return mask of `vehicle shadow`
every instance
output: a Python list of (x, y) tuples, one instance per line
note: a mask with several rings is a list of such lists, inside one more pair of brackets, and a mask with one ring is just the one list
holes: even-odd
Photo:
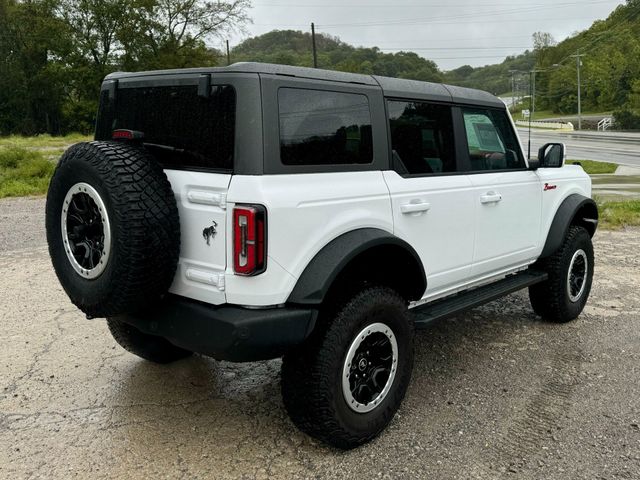
[[(240, 364), (215, 361), (198, 355), (165, 367), (132, 358), (126, 371), (122, 371), (122, 382), (118, 389), (117, 402), (122, 408), (114, 410), (113, 422), (122, 426), (128, 444), (143, 454), (153, 454), (161, 446), (184, 460), (187, 456), (197, 463), (215, 455), (217, 463), (225, 457), (236, 465), (218, 466), (231, 475), (233, 471), (243, 472), (268, 458), (285, 455), (296, 465), (303, 465), (310, 457), (321, 458), (338, 452), (316, 442), (298, 431), (288, 419), (280, 395), (280, 360)], [(545, 324), (535, 318), (524, 293), (507, 297), (454, 318), (432, 324), (417, 333), (413, 380), (403, 407), (388, 431), (372, 444), (392, 444), (400, 438), (431, 434), (454, 414), (446, 409), (457, 403), (473, 403), (478, 392), (490, 398), (502, 395), (517, 382), (517, 373), (510, 366), (525, 363), (532, 353), (540, 352), (538, 338), (558, 326)], [(363, 449), (376, 448), (368, 444)]]

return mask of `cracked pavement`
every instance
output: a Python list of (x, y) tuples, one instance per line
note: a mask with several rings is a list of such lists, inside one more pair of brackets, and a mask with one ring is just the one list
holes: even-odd
[(43, 224), (44, 198), (0, 200), (0, 479), (47, 478), (275, 478), (590, 479), (640, 479), (640, 229), (598, 233), (595, 241), (597, 265), (592, 296), (585, 311), (577, 321), (563, 326), (543, 323), (534, 316), (524, 293), (518, 293), (417, 333), (415, 371), (406, 400), (386, 432), (370, 444), (349, 452), (333, 451), (299, 432), (287, 418), (279, 393), (279, 360), (244, 364), (221, 362), (198, 356), (167, 366), (149, 364), (117, 347), (102, 320), (87, 320), (66, 298), (53, 272), (46, 249)]

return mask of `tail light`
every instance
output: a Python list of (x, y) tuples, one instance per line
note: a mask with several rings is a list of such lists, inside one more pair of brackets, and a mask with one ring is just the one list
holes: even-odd
[(234, 268), (235, 274), (248, 276), (260, 274), (266, 270), (266, 208), (260, 205), (239, 205), (234, 208), (233, 215), (233, 230), (234, 234), (233, 243)]

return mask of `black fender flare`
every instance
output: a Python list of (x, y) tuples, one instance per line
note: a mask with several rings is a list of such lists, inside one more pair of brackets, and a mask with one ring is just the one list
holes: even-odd
[(584, 226), (592, 237), (595, 233), (598, 222), (598, 211), (597, 206), (594, 200), (579, 194), (571, 194), (561, 203), (556, 213), (552, 222), (541, 254), (539, 258), (544, 258), (548, 257), (558, 250), (567, 234), (569, 228), (572, 224), (576, 224)]
[(400, 249), (405, 257), (411, 261), (403, 267), (408, 267), (414, 280), (406, 293), (410, 300), (418, 300), (423, 294), (427, 283), (425, 270), (419, 256), (413, 247), (403, 240), (383, 230), (374, 228), (363, 228), (348, 232), (337, 237), (322, 248), (309, 263), (299, 278), (286, 303), (310, 305), (317, 305), (321, 304), (333, 283), (341, 272), (358, 256), (377, 247), (390, 247)]

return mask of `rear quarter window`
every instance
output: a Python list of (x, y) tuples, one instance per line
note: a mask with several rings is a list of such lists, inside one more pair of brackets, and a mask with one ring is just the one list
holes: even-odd
[(228, 85), (214, 86), (209, 97), (198, 96), (198, 85), (177, 85), (173, 86), (156, 86), (129, 88), (118, 88), (115, 101), (109, 101), (107, 92), (103, 92), (96, 130), (96, 140), (111, 140), (112, 131), (118, 129), (128, 129), (144, 132), (144, 146), (151, 151), (162, 166), (169, 169), (199, 169), (233, 171), (236, 98), (234, 87)]
[(278, 93), (279, 125), (280, 137), (280, 157), (283, 164), (294, 165), (369, 164), (373, 159), (371, 116), (367, 95), (320, 90), (289, 88), (279, 88)]

